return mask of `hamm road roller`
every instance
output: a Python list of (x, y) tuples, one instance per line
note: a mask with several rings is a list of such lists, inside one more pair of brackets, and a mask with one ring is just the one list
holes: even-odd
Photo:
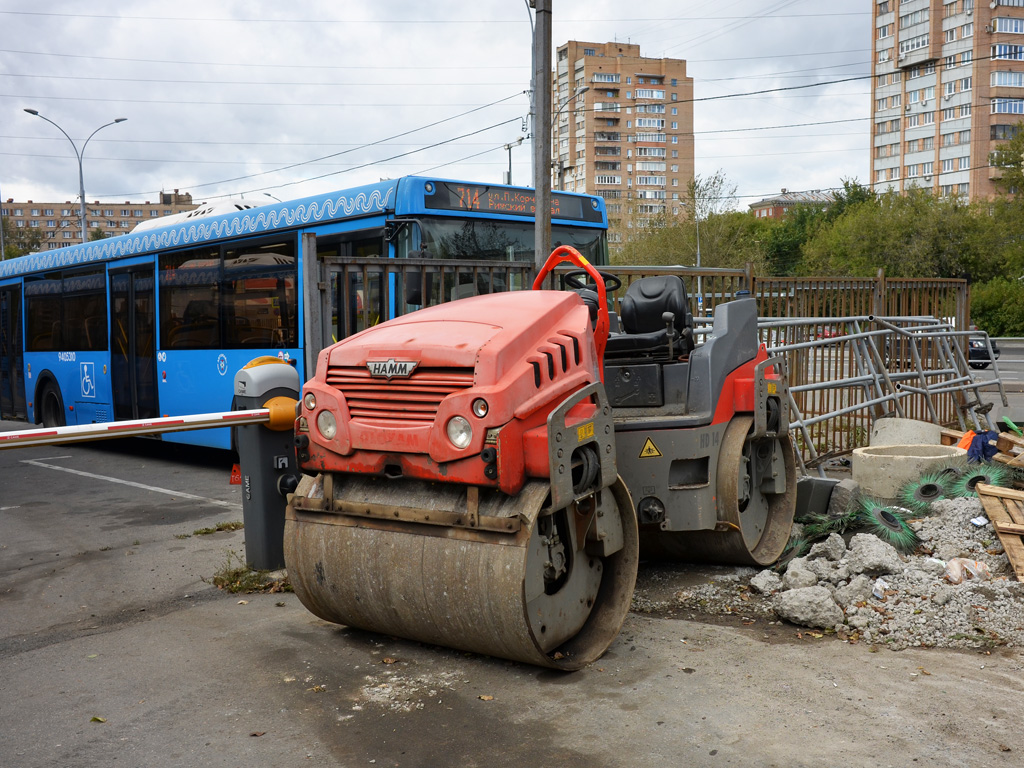
[[(362, 331), (322, 351), (313, 378), (304, 385), (296, 425), (296, 451), (304, 474), (287, 507), (284, 546), (290, 581), (308, 610), (330, 622), (558, 669), (575, 670), (599, 658), (618, 634), (630, 606), (640, 556), (762, 565), (776, 560), (788, 540), (795, 505), (795, 464), (788, 432), (787, 394), (780, 364), (758, 346), (755, 302), (747, 296), (717, 307), (711, 333), (697, 345), (684, 286), (677, 276), (643, 278), (630, 285), (621, 303), (621, 318), (608, 310), (607, 291), (620, 286), (616, 276), (601, 273), (571, 247), (557, 248), (528, 291), (480, 295), (426, 308)], [(546, 278), (564, 260), (577, 267), (563, 277), (570, 291), (540, 290)]]

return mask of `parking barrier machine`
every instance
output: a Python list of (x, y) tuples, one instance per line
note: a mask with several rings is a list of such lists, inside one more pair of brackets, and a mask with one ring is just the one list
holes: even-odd
[(242, 500), (246, 553), (246, 561), (251, 567), (262, 570), (275, 570), (284, 566), (283, 539), (286, 497), (297, 486), (299, 473), (295, 459), (294, 433), (295, 413), (300, 391), (299, 375), (295, 368), (285, 361), (269, 356), (255, 359), (237, 372), (235, 379), (233, 409), (268, 408), (271, 417), (268, 423), (234, 427), (234, 442), (238, 450), (242, 480)]

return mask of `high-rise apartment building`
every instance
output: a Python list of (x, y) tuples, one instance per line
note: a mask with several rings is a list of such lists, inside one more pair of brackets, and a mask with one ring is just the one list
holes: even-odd
[(1000, 172), (988, 167), (990, 151), (1002, 140), (1013, 137), (1016, 124), (1024, 118), (1024, 0), (870, 0), (875, 12), (872, 76), (872, 186), (875, 191), (906, 190), (915, 184), (943, 195), (961, 195), (973, 199), (985, 199), (997, 192), (993, 180)]
[(678, 59), (641, 57), (639, 45), (571, 41), (557, 49), (552, 95), (552, 188), (600, 195), (606, 199), (610, 223), (610, 241), (621, 242), (632, 223), (655, 214), (680, 214), (680, 203), (694, 174), (693, 111), (693, 80), (686, 75), (686, 61)]
[[(25, 201), (19, 203), (12, 198), (2, 203), (2, 218), (8, 221), (8, 226), (19, 230), (23, 228), (38, 231), (41, 237), (41, 250), (51, 250), (81, 242), (81, 218), (79, 202), (66, 201), (62, 203)], [(128, 201), (118, 203), (93, 201), (86, 204), (87, 230), (91, 233), (97, 229), (106, 237), (129, 233), (138, 223), (160, 217), (193, 210), (197, 207), (192, 201), (192, 194), (175, 191), (171, 193), (161, 192), (158, 204), (147, 201), (140, 203)]]

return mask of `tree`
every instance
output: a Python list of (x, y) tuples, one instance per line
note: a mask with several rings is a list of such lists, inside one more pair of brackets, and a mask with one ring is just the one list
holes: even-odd
[(42, 233), (37, 229), (26, 227), (14, 227), (8, 218), (3, 218), (2, 224), (3, 232), (4, 252), (1, 258), (6, 259), (14, 258), (41, 250), (42, 242)]
[(95, 241), (99, 240), (106, 239), (108, 235), (98, 226), (89, 230), (88, 235), (88, 241)]
[(965, 278), (982, 282), (1002, 273), (1006, 257), (1000, 244), (996, 223), (980, 205), (971, 205), (957, 197), (935, 197), (927, 190), (912, 188), (903, 194), (891, 192), (850, 205), (834, 220), (823, 224), (804, 246), (803, 274), (830, 275), (872, 275), (881, 267), (891, 276)]
[(1000, 177), (993, 181), (1003, 192), (1016, 195), (1024, 189), (1024, 121), (1017, 123), (1013, 130), (1015, 135), (990, 153), (989, 160), (990, 165), (1001, 169)]

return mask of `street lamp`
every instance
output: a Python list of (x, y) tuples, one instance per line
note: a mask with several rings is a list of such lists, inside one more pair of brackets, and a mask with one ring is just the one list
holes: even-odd
[(105, 127), (126, 121), (128, 118), (118, 118), (101, 126), (92, 132), (83, 144), (80, 152), (75, 143), (67, 133), (57, 123), (42, 115), (37, 110), (25, 108), (24, 112), (38, 117), (55, 126), (71, 143), (78, 161), (79, 170), (80, 194), (81, 235), (83, 244), (87, 241), (86, 207), (83, 166), (84, 151), (89, 141), (93, 136)]
[(520, 136), (517, 141), (504, 145), (504, 149), (508, 151), (508, 171), (504, 182), (507, 186), (512, 184), (512, 149), (522, 144), (525, 137)]
[[(589, 86), (585, 85), (575, 89), (572, 96), (565, 99), (555, 112), (552, 118), (552, 125), (556, 124), (562, 111), (573, 101), (581, 95), (590, 90)], [(558, 157), (556, 161), (558, 174), (557, 177), (557, 189), (563, 190), (564, 184), (563, 178), (564, 170), (559, 151), (555, 153)]]

